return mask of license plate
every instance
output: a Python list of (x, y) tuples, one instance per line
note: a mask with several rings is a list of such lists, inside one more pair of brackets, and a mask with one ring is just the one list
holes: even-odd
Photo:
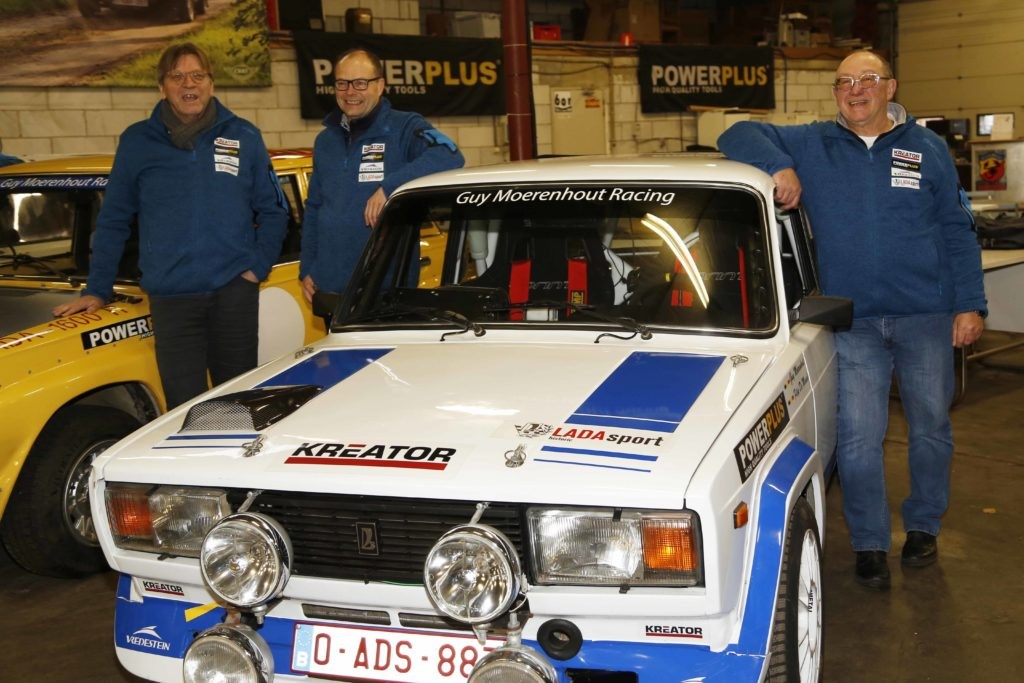
[(489, 639), (482, 646), (473, 635), (387, 629), (374, 629), (298, 622), (295, 626), (291, 667), (293, 672), (364, 681), (385, 681), (395, 683), (448, 683), (465, 681), (480, 658), (505, 643), (504, 639)]

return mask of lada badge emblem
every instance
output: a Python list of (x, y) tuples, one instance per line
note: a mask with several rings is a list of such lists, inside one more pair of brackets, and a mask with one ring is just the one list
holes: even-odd
[(550, 433), (554, 428), (553, 426), (548, 424), (531, 422), (523, 425), (514, 425), (520, 437), (530, 438), (544, 436)]
[(356, 532), (357, 553), (361, 555), (380, 556), (379, 536), (376, 524), (371, 522), (357, 522), (355, 526)]
[(506, 451), (504, 455), (507, 467), (513, 468), (522, 466), (524, 464), (526, 457), (526, 448), (524, 444), (520, 444), (513, 450)]

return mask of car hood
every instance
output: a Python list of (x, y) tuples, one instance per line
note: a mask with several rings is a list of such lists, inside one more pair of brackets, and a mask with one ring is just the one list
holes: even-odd
[(7, 337), (17, 332), (53, 321), (52, 309), (56, 306), (78, 297), (80, 292), (65, 291), (65, 292), (41, 289), (0, 286), (0, 337)]
[[(771, 361), (771, 353), (729, 354), (642, 351), (609, 345), (462, 343), (430, 343), (392, 347), (324, 348), (300, 360), (278, 361), (245, 377), (248, 386), (319, 385), (322, 391), (291, 414), (259, 432), (235, 429), (236, 423), (204, 422), (206, 429), (181, 431), (182, 412), (152, 424), (112, 449), (101, 459), (102, 477), (114, 480), (408, 497), (679, 508), (683, 503), (686, 485), (728, 419)], [(193, 408), (205, 412), (210, 403)]]

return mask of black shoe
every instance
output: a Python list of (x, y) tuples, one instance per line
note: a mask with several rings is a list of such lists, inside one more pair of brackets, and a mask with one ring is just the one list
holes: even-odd
[(888, 590), (890, 586), (890, 573), (887, 563), (887, 553), (883, 551), (856, 551), (856, 558), (855, 579), (860, 585), (879, 590)]
[(937, 549), (936, 536), (920, 531), (909, 531), (902, 552), (901, 565), (912, 567), (923, 567), (933, 564), (937, 559)]

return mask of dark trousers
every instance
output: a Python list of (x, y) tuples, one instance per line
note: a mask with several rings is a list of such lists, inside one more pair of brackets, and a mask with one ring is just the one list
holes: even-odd
[(156, 297), (150, 298), (157, 362), (168, 408), (173, 408), (204, 392), (209, 388), (207, 373), (215, 386), (257, 366), (259, 286), (239, 276), (220, 289), (209, 294)]

